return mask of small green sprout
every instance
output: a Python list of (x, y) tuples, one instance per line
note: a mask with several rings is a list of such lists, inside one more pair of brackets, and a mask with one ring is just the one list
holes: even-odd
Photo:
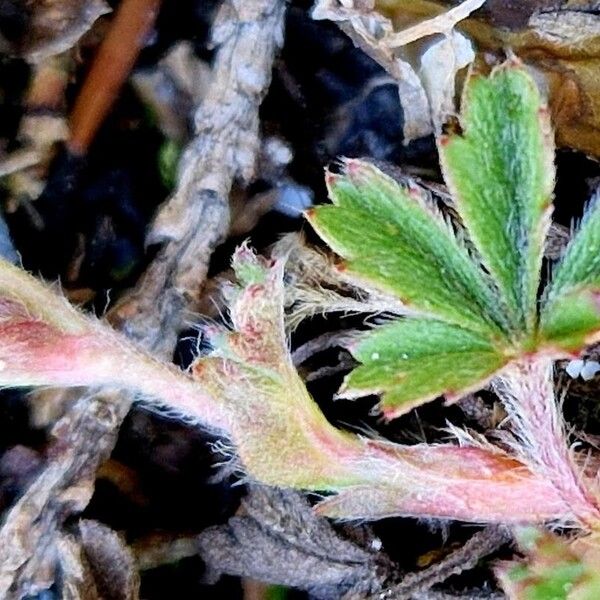
[(517, 539), (527, 559), (524, 563), (501, 563), (495, 571), (509, 597), (514, 600), (595, 600), (600, 597), (600, 580), (598, 546), (598, 540), (583, 539), (570, 546), (554, 535), (531, 528), (521, 528), (517, 532)]

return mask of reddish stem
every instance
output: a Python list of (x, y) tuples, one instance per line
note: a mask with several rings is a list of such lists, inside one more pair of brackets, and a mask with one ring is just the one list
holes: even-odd
[(572, 511), (582, 527), (592, 530), (598, 530), (600, 526), (600, 501), (597, 484), (584, 476), (582, 467), (577, 463), (575, 454), (569, 446), (563, 418), (556, 400), (551, 372), (551, 363), (548, 359), (538, 358), (515, 363), (505, 371), (502, 381), (498, 382), (496, 388), (511, 418), (511, 425), (517, 439), (517, 447), (522, 459), (534, 473), (551, 483)]

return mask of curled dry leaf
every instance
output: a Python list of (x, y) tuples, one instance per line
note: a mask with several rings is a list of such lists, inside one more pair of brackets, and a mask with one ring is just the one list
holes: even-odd
[[(139, 577), (131, 554), (118, 534), (106, 526), (95, 521), (83, 520), (79, 523), (79, 536), (57, 532), (53, 533), (54, 543), (49, 554), (53, 554), (60, 572), (60, 577), (56, 584), (60, 597), (72, 600), (137, 600), (139, 596)], [(53, 583), (51, 578), (48, 582), (48, 588)], [(18, 592), (12, 597), (22, 597)], [(52, 569), (47, 575), (52, 576)]]
[(391, 576), (390, 566), (379, 560), (376, 553), (365, 550), (338, 535), (326, 521), (315, 516), (306, 500), (299, 493), (251, 485), (248, 497), (243, 502), (241, 514), (232, 517), (227, 524), (210, 528), (199, 536), (198, 543), (203, 560), (215, 571), (295, 587), (309, 591), (312, 597), (331, 600), (340, 598), (340, 594), (353, 592), (357, 598), (379, 590), (384, 580)]
[(456, 112), (455, 100), (457, 72), (468, 66), (473, 62), (475, 55), (472, 45), (468, 38), (458, 31), (450, 31), (446, 36), (430, 45), (423, 51), (420, 60), (419, 76), (428, 96), (431, 118), (435, 133), (439, 133), (448, 116), (452, 115)]
[[(74, 536), (66, 534), (56, 534), (55, 549), (57, 566), (61, 574), (61, 579), (58, 588), (61, 597), (73, 600), (101, 600), (102, 598), (99, 593), (89, 566), (81, 548)], [(50, 578), (47, 585), (49, 589), (53, 582)], [(44, 593), (41, 589), (40, 596)], [(48, 575), (52, 576), (50, 571)]]
[[(404, 115), (404, 138), (405, 142), (439, 131), (445, 117), (454, 112), (455, 82), (457, 72), (472, 63), (475, 55), (470, 42), (464, 35), (454, 30), (456, 24), (482, 5), (486, 0), (467, 0), (432, 19), (420, 22), (400, 32), (396, 31), (390, 18), (373, 9), (375, 3), (363, 3), (358, 1), (342, 2), (338, 0), (318, 0), (313, 10), (313, 18), (333, 20), (362, 50), (386, 69), (396, 82)], [(406, 45), (411, 47), (405, 52)]]
[[(597, 74), (600, 63), (600, 16), (594, 3), (569, 0), (558, 2), (543, 0), (532, 0), (528, 2), (507, 2), (488, 0), (482, 8), (457, 24), (457, 29), (472, 39), (477, 52), (476, 63), (486, 64), (495, 57), (499, 61), (504, 59), (508, 47), (532, 69), (547, 91), (558, 145), (573, 148), (600, 157), (600, 90)], [(447, 12), (452, 3), (448, 0), (375, 0), (376, 10), (390, 19), (394, 30), (400, 32), (423, 21), (430, 21)]]
[(428, 36), (439, 34), (446, 36), (452, 32), (459, 22), (467, 18), (470, 14), (478, 9), (484, 4), (486, 0), (464, 0), (464, 1), (433, 17), (419, 22), (402, 31), (393, 34), (387, 42), (390, 47), (400, 47)]
[(103, 598), (107, 600), (134, 600), (138, 599), (140, 581), (134, 557), (121, 536), (102, 523), (93, 520), (83, 519), (78, 524), (80, 542), (94, 577), (95, 583)]
[[(75, 541), (64, 537), (59, 528), (66, 515), (82, 511), (91, 497), (98, 464), (108, 456), (116, 440), (117, 432), (115, 425), (124, 418), (129, 406), (119, 402), (115, 394), (106, 393), (91, 400), (84, 396), (64, 418), (57, 422), (52, 432), (54, 440), (50, 447), (51, 458), (17, 502), (6, 514), (0, 532), (0, 597), (22, 597), (49, 588), (54, 581), (57, 562), (72, 568), (69, 584), (77, 588), (79, 582), (85, 579), (85, 570), (80, 561), (81, 554)], [(89, 445), (90, 438), (100, 440), (96, 445)]]

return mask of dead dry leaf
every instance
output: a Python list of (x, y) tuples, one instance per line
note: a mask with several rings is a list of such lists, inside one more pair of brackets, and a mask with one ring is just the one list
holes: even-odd
[(454, 111), (455, 81), (457, 72), (471, 63), (474, 58), (474, 53), (467, 38), (462, 34), (453, 31), (456, 24), (482, 5), (486, 0), (468, 0), (430, 19), (420, 21), (399, 32), (394, 26), (393, 21), (383, 14), (373, 9), (374, 3), (349, 0), (318, 0), (313, 10), (313, 18), (332, 20), (351, 38), (356, 45), (387, 70), (396, 82), (404, 115), (404, 143), (430, 134), (437, 130), (446, 116)]
[(389, 47), (394, 48), (404, 46), (428, 36), (439, 34), (447, 36), (451, 33), (459, 22), (465, 19), (473, 12), (482, 6), (486, 0), (465, 0), (464, 2), (436, 16), (418, 23), (402, 31), (397, 32), (390, 36), (386, 43)]
[(60, 589), (61, 597), (70, 600), (102, 600), (94, 581), (90, 568), (83, 553), (81, 546), (73, 535), (57, 534), (55, 549), (61, 576)]
[[(583, 0), (530, 0), (517, 3), (508, 3), (497, 0), (489, 0), (482, 8), (457, 24), (457, 28), (473, 41), (477, 54), (477, 62), (482, 66), (502, 61), (508, 48), (531, 68), (541, 85), (547, 92), (558, 145), (576, 149), (600, 158), (600, 18), (598, 2)], [(376, 10), (391, 20), (394, 30), (400, 32), (422, 21), (430, 21), (447, 12), (452, 3), (448, 0), (376, 0)]]
[(79, 531), (82, 547), (94, 578), (95, 584), (104, 600), (137, 600), (139, 593), (140, 580), (135, 560), (132, 553), (125, 543), (124, 539), (119, 534), (103, 524), (92, 520), (80, 520), (79, 525)]
[(381, 562), (376, 551), (370, 552), (338, 535), (325, 519), (317, 517), (302, 495), (293, 491), (253, 485), (243, 505), (243, 514), (231, 518), (227, 524), (210, 528), (198, 537), (200, 553), (204, 561), (215, 571), (308, 590), (317, 599), (338, 599), (342, 597), (360, 597), (380, 590), (383, 582), (391, 576), (391, 566)]
[(456, 77), (458, 72), (472, 63), (475, 58), (475, 53), (472, 45), (468, 38), (458, 31), (452, 31), (424, 51), (421, 57), (419, 75), (428, 97), (431, 117), (435, 132), (440, 132), (442, 126), (449, 116), (455, 113)]
[[(115, 426), (127, 413), (129, 403), (115, 401), (115, 395), (107, 393), (92, 400), (84, 397), (77, 404), (53, 429), (55, 441), (51, 447), (52, 458), (19, 500), (6, 515), (0, 533), (0, 598), (39, 593), (54, 583), (55, 571), (61, 559), (58, 545), (62, 538), (61, 528), (68, 517), (81, 511), (87, 504), (93, 492), (96, 472), (99, 463), (107, 457), (116, 441), (117, 431)], [(100, 442), (92, 447), (87, 443), (92, 436)], [(63, 558), (72, 565), (72, 552)]]
[(372, 10), (366, 9), (358, 1), (318, 0), (313, 9), (312, 15), (314, 19), (333, 21), (351, 38), (354, 44), (382, 66), (391, 76), (398, 86), (399, 95), (404, 114), (404, 137), (406, 142), (429, 134), (433, 131), (429, 114), (429, 106), (426, 92), (413, 66), (384, 42), (394, 33), (391, 21), (382, 15)]

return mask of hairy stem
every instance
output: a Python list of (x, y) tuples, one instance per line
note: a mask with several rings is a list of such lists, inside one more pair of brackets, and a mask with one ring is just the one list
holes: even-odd
[(567, 439), (563, 419), (555, 398), (552, 376), (552, 361), (546, 358), (536, 358), (516, 363), (506, 370), (496, 385), (496, 390), (503, 402), (510, 417), (512, 430), (516, 438), (515, 449), (532, 471), (542, 476), (551, 483), (572, 513), (575, 522), (583, 528), (592, 530), (600, 528), (600, 506), (598, 490), (592, 487), (590, 480), (585, 478)]

